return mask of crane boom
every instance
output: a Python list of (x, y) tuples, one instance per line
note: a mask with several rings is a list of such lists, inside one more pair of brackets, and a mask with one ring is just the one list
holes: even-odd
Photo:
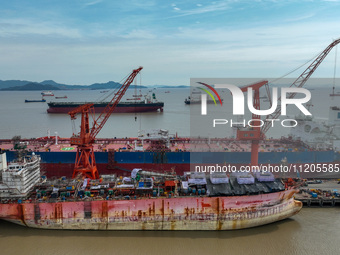
[[(281, 100), (281, 96), (278, 101), (277, 109), (271, 114), (267, 116), (265, 120), (261, 123), (264, 123), (261, 128), (255, 127), (248, 129), (242, 130), (238, 129), (237, 134), (237, 138), (240, 140), (250, 140), (252, 145), (251, 148), (251, 165), (256, 166), (258, 165), (258, 161), (259, 141), (264, 138), (265, 134), (271, 126), (273, 124), (269, 120), (277, 119), (281, 112), (281, 104), (279, 103)], [(330, 44), (323, 52), (319, 54), (307, 68), (290, 86), (291, 87), (302, 88), (307, 81), (331, 50), (335, 46), (340, 43), (340, 39), (337, 39)], [(259, 90), (261, 86), (266, 85), (266, 81), (262, 81), (264, 82), (259, 82), (252, 85), (246, 86), (241, 89), (244, 93), (248, 87), (252, 87), (254, 90), (254, 108), (259, 110), (260, 108)], [(260, 116), (254, 115), (253, 113), (253, 120), (260, 120)], [(292, 93), (287, 97), (290, 99), (295, 97), (296, 93)]]
[[(290, 87), (295, 87), (300, 88), (304, 86), (307, 81), (321, 63), (332, 49), (333, 49), (333, 47), (340, 43), (340, 38), (336, 40), (335, 40), (322, 52), (317, 56), (314, 60), (298, 78), (292, 83)], [(273, 119), (277, 119), (278, 117), (281, 113), (281, 98), (282, 97), (278, 98), (278, 105), (276, 110), (271, 114), (266, 117), (266, 120)], [(261, 129), (262, 135), (264, 135), (269, 129), (271, 125), (271, 121), (264, 121), (265, 124), (263, 125)], [(290, 99), (294, 97), (295, 97), (296, 93), (292, 93), (287, 97)]]
[(123, 85), (122, 85), (101, 114), (100, 115), (94, 123), (91, 129), (90, 136), (91, 139), (95, 139), (96, 136), (100, 131), (104, 125), (111, 114), (114, 110), (121, 99), (130, 85), (138, 74), (143, 68), (144, 67), (140, 67), (137, 69), (133, 70), (131, 74), (129, 76), (125, 81)]
[[(88, 178), (95, 179), (99, 177), (94, 155), (93, 144), (97, 135), (103, 127), (109, 117), (114, 110), (126, 91), (137, 75), (144, 67), (140, 67), (132, 71), (132, 72), (125, 81), (111, 100), (107, 105), (104, 110), (97, 119), (94, 118), (95, 114), (93, 104), (88, 104), (82, 105), (73, 110), (68, 113), (71, 117), (72, 120), (76, 119), (76, 114), (81, 112), (81, 129), (79, 135), (73, 134), (70, 140), (71, 145), (77, 145), (77, 151), (75, 165), (73, 174), (73, 178), (77, 176), (79, 173)], [(92, 114), (93, 119), (94, 119), (92, 127), (90, 128), (89, 114)]]

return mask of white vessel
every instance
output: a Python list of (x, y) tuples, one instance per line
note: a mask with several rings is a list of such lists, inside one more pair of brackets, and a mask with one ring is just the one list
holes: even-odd
[(44, 91), (40, 93), (42, 94), (40, 95), (45, 96), (54, 96), (53, 92), (51, 91)]

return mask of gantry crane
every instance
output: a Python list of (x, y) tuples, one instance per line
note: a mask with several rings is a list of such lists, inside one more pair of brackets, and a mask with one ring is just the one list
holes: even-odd
[[(70, 140), (71, 145), (77, 146), (77, 151), (75, 165), (73, 174), (72, 178), (75, 178), (79, 173), (88, 178), (95, 179), (99, 177), (94, 154), (93, 146), (96, 137), (123, 96), (132, 82), (143, 67), (139, 67), (139, 68), (132, 71), (132, 72), (125, 81), (105, 108), (103, 112), (101, 112), (98, 118), (95, 117), (95, 113), (94, 109), (93, 104), (88, 104), (82, 105), (73, 110), (68, 113), (71, 117), (71, 121), (72, 120), (76, 119), (76, 115), (80, 113), (81, 115), (81, 119), (80, 134), (73, 134)], [(89, 115), (92, 115), (93, 122), (91, 129)]]
[[(241, 130), (243, 129), (237, 129), (237, 139), (242, 140), (251, 140), (252, 144), (251, 149), (251, 166), (258, 166), (258, 161), (259, 141), (264, 139), (266, 133), (269, 129), (272, 124), (270, 120), (277, 119), (281, 112), (281, 97), (279, 97), (277, 106), (276, 110), (265, 118), (264, 123), (261, 127), (255, 127), (247, 129)], [(320, 53), (306, 69), (289, 87), (294, 87), (299, 88), (303, 87), (309, 78), (314, 72), (328, 54), (336, 45), (340, 43), (340, 38), (332, 42), (324, 51)], [(254, 91), (253, 102), (255, 109), (259, 110), (260, 108), (259, 89), (265, 84), (268, 90), (268, 81), (262, 81), (257, 83), (247, 86), (241, 88), (242, 92), (246, 92), (248, 87), (252, 87)], [(287, 96), (290, 99), (295, 97), (296, 93), (291, 93)], [(260, 116), (253, 114), (253, 120), (259, 120)], [(253, 124), (254, 127), (259, 124)]]

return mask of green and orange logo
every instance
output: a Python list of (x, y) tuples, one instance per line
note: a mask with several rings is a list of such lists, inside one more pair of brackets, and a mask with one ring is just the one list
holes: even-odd
[[(202, 82), (197, 82), (200, 84), (205, 86), (211, 90), (217, 97), (222, 107), (222, 101), (219, 94), (217, 92), (213, 87), (207, 84)], [(212, 93), (208, 90), (204, 88), (200, 88), (200, 87), (198, 88), (205, 92), (211, 97), (215, 104), (216, 105), (217, 105), (216, 100)]]

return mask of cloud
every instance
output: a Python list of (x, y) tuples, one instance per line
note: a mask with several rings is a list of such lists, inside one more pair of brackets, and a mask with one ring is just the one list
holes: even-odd
[(102, 0), (94, 0), (96, 1), (89, 2), (84, 4), (84, 6), (90, 6), (95, 5), (102, 2)]
[(51, 36), (55, 36), (67, 38), (80, 38), (81, 34), (79, 30), (75, 28), (64, 26), (58, 23), (51, 22), (45, 21), (35, 21), (31, 19), (17, 18), (12, 18), (10, 19), (0, 19), (0, 36), (4, 37), (8, 37), (28, 35), (36, 35)]
[(286, 22), (293, 22), (300, 21), (313, 18), (315, 15), (315, 13), (311, 13), (309, 14), (305, 14), (307, 15), (300, 16), (293, 18), (287, 19)]
[(212, 4), (204, 6), (200, 4), (196, 4), (197, 8), (185, 10), (183, 8), (181, 11), (178, 15), (170, 17), (170, 18), (181, 17), (186, 16), (195, 15), (213, 12), (227, 10), (225, 9), (229, 9), (229, 5), (227, 2), (223, 2), (223, 1), (221, 2), (213, 2)]
[[(201, 4), (193, 1), (189, 2), (167, 3), (151, 1), (142, 2), (137, 0), (132, 0), (127, 4), (121, 1), (107, 1), (105, 8), (102, 1), (82, 0), (82, 10), (74, 11), (74, 16), (70, 15), (72, 9), (66, 9), (66, 5), (58, 8), (54, 5), (38, 11), (38, 8), (26, 9), (19, 13), (2, 10), (0, 17), (0, 51), (1, 55), (0, 68), (7, 79), (23, 79), (36, 80), (53, 79), (66, 83), (80, 83), (87, 84), (100, 81), (105, 82), (113, 77), (118, 77), (139, 65), (145, 66), (144, 75), (146, 83), (186, 84), (190, 77), (206, 76), (261, 77), (278, 77), (309, 59), (326, 47), (340, 30), (340, 18), (336, 16), (333, 3), (329, 8), (332, 12), (321, 11), (311, 5), (306, 14), (306, 6), (302, 7), (294, 4), (285, 4), (272, 8), (267, 2), (255, 5), (249, 1), (219, 1)], [(90, 15), (83, 2), (89, 6), (97, 4), (98, 11)], [(217, 15), (228, 9), (233, 8), (231, 15)], [(169, 18), (184, 16), (183, 19), (164, 20), (170, 15), (177, 15)], [(209, 14), (209, 21), (198, 15)], [(320, 69), (327, 64), (326, 59)]]
[(120, 37), (128, 39), (154, 39), (156, 36), (152, 33), (150, 31), (139, 29), (135, 29), (125, 34), (121, 35)]

